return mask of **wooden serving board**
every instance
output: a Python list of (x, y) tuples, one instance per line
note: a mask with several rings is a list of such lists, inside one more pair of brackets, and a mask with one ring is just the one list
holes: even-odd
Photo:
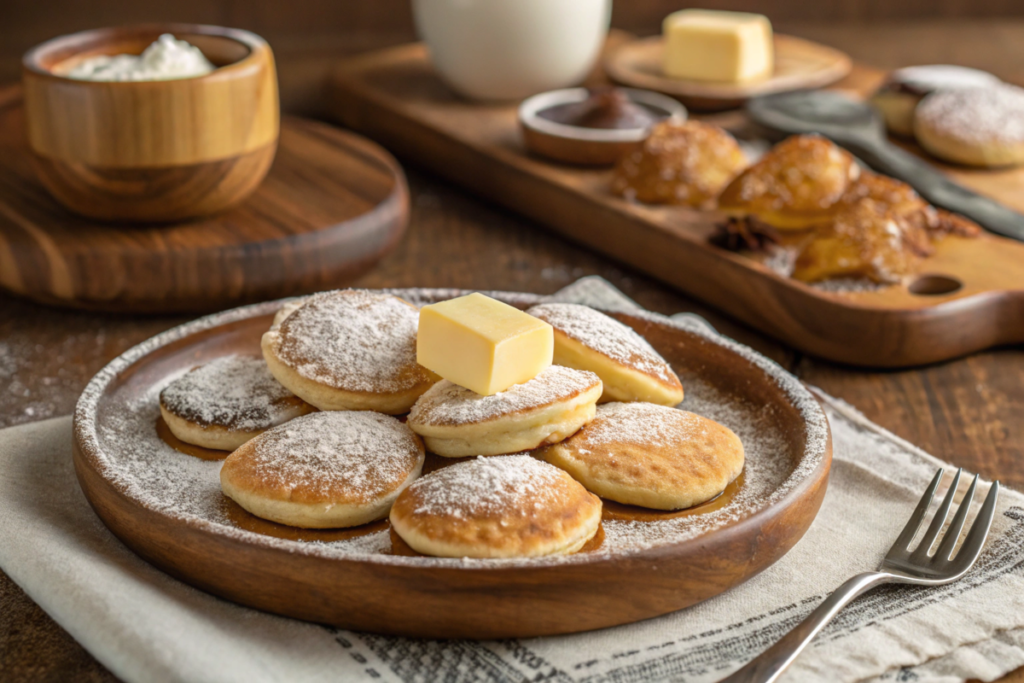
[(360, 276), (396, 245), (407, 224), (408, 192), (403, 173), (394, 158), (367, 139), (320, 123), (296, 118), (283, 118), (278, 150), (270, 172), (256, 192), (238, 207), (217, 215), (171, 225), (125, 225), (94, 222), (69, 213), (53, 200), (36, 178), (24, 134), (24, 114), (19, 86), (0, 89), (0, 288), (48, 304), (99, 310), (145, 312), (205, 311), (341, 286)]
[[(522, 213), (572, 239), (648, 273), (801, 350), (836, 361), (867, 366), (900, 367), (942, 361), (988, 347), (1024, 341), (1024, 244), (992, 236), (971, 240), (948, 237), (922, 266), (922, 281), (870, 291), (830, 292), (781, 276), (747, 258), (711, 246), (706, 242), (722, 215), (684, 208), (641, 205), (625, 201), (607, 192), (611, 172), (561, 165), (526, 154), (518, 131), (515, 105), (478, 104), (458, 98), (436, 77), (422, 45), (413, 44), (362, 55), (340, 64), (332, 79), (332, 109), (340, 122), (381, 142), (391, 150), (505, 206)], [(1024, 169), (991, 174), (979, 171), (959, 171), (956, 177), (1008, 204), (1017, 204), (1024, 193)], [(878, 84), (882, 73), (856, 65), (851, 75), (834, 87), (862, 94)], [(740, 111), (710, 117), (728, 128), (749, 125)], [(952, 282), (955, 291), (939, 285)]]
[[(271, 302), (219, 313), (174, 329), (125, 352), (92, 380), (77, 404), (74, 422), (74, 465), (83, 492), (102, 521), (131, 549), (162, 570), (209, 593), (270, 612), (351, 629), (418, 637), (491, 639), (568, 633), (617, 625), (675, 611), (726, 591), (776, 562), (802, 537), (817, 513), (826, 490), (832, 447), (826, 417), (812, 395), (783, 369), (731, 341), (660, 318), (614, 314), (645, 337), (678, 373), (688, 395), (683, 407), (720, 419), (743, 439), (747, 462), (744, 472), (720, 497), (689, 510), (661, 512), (606, 502), (599, 535), (578, 553), (562, 557), (494, 561), (423, 557), (412, 550), (382, 521), (350, 529), (302, 530), (257, 519), (220, 494), (219, 463), (199, 460), (159, 438), (157, 391), (173, 377), (201, 363), (232, 353), (258, 355), (262, 338), (281, 302)], [(465, 294), (456, 290), (399, 290), (391, 292), (419, 305)], [(490, 293), (523, 309), (541, 300), (536, 294)], [(454, 461), (428, 456), (427, 469)]]

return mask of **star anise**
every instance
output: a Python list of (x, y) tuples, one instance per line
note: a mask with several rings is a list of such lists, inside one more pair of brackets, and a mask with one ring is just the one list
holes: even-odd
[(748, 216), (740, 218), (732, 217), (716, 226), (716, 231), (708, 238), (711, 244), (730, 251), (740, 251), (767, 252), (775, 245), (779, 244), (780, 240), (778, 232), (771, 226), (752, 217)]

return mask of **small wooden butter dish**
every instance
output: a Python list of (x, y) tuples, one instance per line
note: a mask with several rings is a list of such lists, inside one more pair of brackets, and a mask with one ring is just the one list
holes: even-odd
[[(276, 151), (279, 132), (279, 103), (274, 59), (270, 47), (260, 36), (241, 30), (191, 24), (156, 24), (91, 30), (53, 39), (29, 51), (22, 60), (28, 138), (40, 180), (54, 197), (69, 210), (97, 220), (167, 222), (211, 214), (234, 205), (250, 194), (267, 174)], [(98, 55), (139, 54), (165, 32), (196, 46), (217, 69), (205, 75), (171, 80), (129, 81), (96, 81), (72, 79), (63, 75), (84, 59)]]
[(605, 87), (596, 89), (576, 88), (551, 91), (534, 96), (524, 101), (519, 107), (519, 122), (525, 145), (532, 152), (551, 159), (572, 164), (599, 166), (612, 164), (646, 138), (652, 125), (668, 118), (685, 120), (688, 112), (678, 101), (660, 94), (644, 90)]

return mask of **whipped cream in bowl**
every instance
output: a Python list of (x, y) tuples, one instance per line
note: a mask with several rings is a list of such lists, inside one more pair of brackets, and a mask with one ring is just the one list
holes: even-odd
[(177, 40), (170, 32), (161, 35), (140, 54), (97, 55), (83, 59), (64, 74), (69, 78), (80, 80), (103, 81), (143, 81), (166, 80), (197, 77), (210, 73), (216, 68), (197, 47), (184, 40)]

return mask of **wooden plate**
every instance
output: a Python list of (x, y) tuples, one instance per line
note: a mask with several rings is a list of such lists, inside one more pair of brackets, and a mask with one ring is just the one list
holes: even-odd
[(656, 36), (630, 41), (614, 49), (607, 55), (604, 64), (607, 73), (611, 79), (631, 87), (648, 89), (674, 96), (688, 106), (700, 109), (723, 109), (737, 106), (750, 97), (793, 90), (823, 87), (839, 80), (850, 72), (853, 63), (847, 55), (833, 48), (789, 35), (774, 34), (775, 68), (773, 76), (767, 80), (745, 85), (725, 84), (670, 78), (662, 74), (663, 38)]
[(282, 122), (280, 144), (271, 170), (256, 192), (236, 208), (218, 215), (172, 225), (130, 226), (93, 222), (68, 213), (55, 202), (36, 179), (25, 138), (20, 86), (0, 89), (0, 287), (43, 303), (99, 310), (144, 312), (207, 311), (340, 286), (360, 276), (396, 245), (406, 226), (409, 194), (401, 168), (385, 150), (360, 136), (309, 120), (286, 117)]
[[(743, 439), (748, 460), (740, 480), (716, 500), (688, 511), (667, 514), (607, 503), (602, 528), (596, 540), (579, 553), (561, 558), (496, 561), (428, 558), (414, 554), (381, 522), (352, 530), (314, 531), (294, 529), (256, 519), (220, 494), (219, 464), (176, 452), (157, 436), (157, 392), (167, 381), (199, 363), (230, 353), (259, 354), (259, 340), (280, 304), (271, 302), (225, 312), (173, 329), (126, 352), (97, 375), (80, 398), (75, 415), (74, 461), (81, 487), (97, 514), (116, 536), (147, 561), (193, 586), (233, 601), (278, 614), (365, 631), (433, 638), (505, 638), (576, 632), (631, 622), (687, 607), (733, 587), (777, 561), (806, 532), (824, 497), (831, 458), (831, 442), (825, 415), (806, 389), (776, 364), (731, 341), (652, 315), (616, 315), (646, 337), (680, 374), (688, 395), (684, 406), (730, 425)], [(459, 295), (453, 290), (399, 290), (395, 293), (418, 305)], [(537, 296), (499, 293), (498, 297), (523, 308), (539, 301)]]
[[(1024, 342), (1024, 244), (992, 235), (973, 240), (950, 238), (939, 243), (935, 254), (922, 262), (920, 275), (903, 285), (835, 290), (811, 286), (781, 275), (749, 258), (709, 245), (708, 238), (725, 216), (684, 207), (647, 205), (627, 201), (610, 193), (611, 171), (558, 164), (528, 153), (519, 136), (514, 105), (483, 105), (456, 98), (435, 75), (423, 45), (414, 44), (363, 54), (339, 64), (333, 79), (332, 110), (339, 121), (369, 135), (404, 157), (582, 244), (658, 278), (799, 350), (835, 361), (866, 366), (902, 367), (946, 360), (989, 347)], [(1011, 205), (1024, 195), (1024, 179), (989, 182), (990, 173), (976, 172), (973, 183), (979, 191)], [(859, 65), (855, 73), (841, 84), (862, 93), (876, 86), (881, 74)], [(746, 124), (743, 112), (704, 118), (736, 128)]]

